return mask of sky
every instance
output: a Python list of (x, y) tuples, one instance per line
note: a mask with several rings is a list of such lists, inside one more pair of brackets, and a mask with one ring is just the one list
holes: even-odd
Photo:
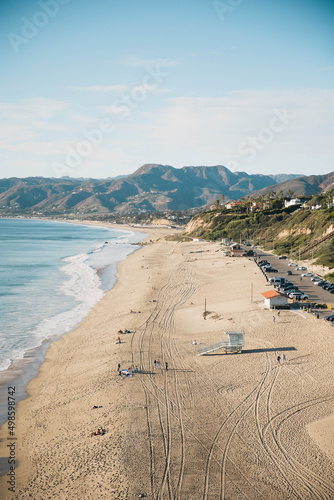
[(118, 0), (3, 0), (0, 4), (0, 177), (60, 176), (104, 178), (130, 174), (146, 163), (157, 163), (178, 168), (191, 165), (223, 165), (234, 171), (263, 174), (293, 173), (302, 175), (325, 174), (334, 170), (334, 1), (312, 0)]

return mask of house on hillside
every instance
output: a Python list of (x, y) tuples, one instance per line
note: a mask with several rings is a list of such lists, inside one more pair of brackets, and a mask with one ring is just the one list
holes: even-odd
[(333, 196), (331, 203), (330, 201), (327, 205), (328, 208), (332, 208), (334, 205), (334, 198)]
[(225, 208), (227, 209), (231, 209), (235, 207), (241, 207), (242, 205), (242, 203), (238, 201), (229, 201), (229, 202), (225, 204)]
[(264, 298), (264, 304), (268, 309), (284, 307), (287, 307), (288, 303), (288, 298), (284, 295), (274, 290), (269, 290), (269, 291), (261, 293), (261, 294)]
[(255, 202), (252, 202), (252, 203), (249, 209), (251, 213), (252, 212), (255, 212), (260, 210), (260, 206), (259, 203)]
[(226, 209), (230, 209), (234, 207), (235, 203), (236, 202), (230, 201), (226, 203), (225, 202), (225, 207)]
[(294, 199), (286, 200), (284, 201), (284, 205), (286, 208), (290, 206), (301, 205), (304, 203), (304, 200), (297, 198), (292, 198)]
[(263, 203), (253, 202), (252, 203), (249, 209), (250, 212), (257, 212), (262, 210), (266, 210), (270, 209), (270, 202), (268, 201), (264, 201)]

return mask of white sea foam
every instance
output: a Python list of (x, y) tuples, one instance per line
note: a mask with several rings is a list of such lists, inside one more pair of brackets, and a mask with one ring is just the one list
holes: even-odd
[[(2, 348), (0, 359), (0, 372), (10, 366), (12, 360), (22, 360), (30, 349), (38, 348), (45, 340), (53, 340), (70, 331), (85, 317), (90, 310), (114, 284), (117, 263), (124, 258), (135, 249), (130, 243), (138, 241), (138, 233), (131, 231), (125, 231), (120, 234), (112, 230), (92, 237), (94, 249), (88, 250), (86, 236), (81, 230), (81, 226), (75, 227), (74, 233), (78, 234), (78, 239), (65, 245), (64, 240), (68, 234), (69, 225), (56, 223), (28, 221), (3, 221), (3, 229), (20, 240), (20, 245), (14, 245), (11, 239), (0, 238), (8, 264), (15, 272), (8, 275), (8, 280), (17, 296), (15, 309), (10, 299), (3, 303), (1, 322), (0, 341)], [(61, 275), (57, 263), (60, 252), (64, 255), (73, 248), (86, 252), (62, 259)], [(54, 231), (59, 238), (55, 247), (46, 244), (45, 233), (53, 238)], [(40, 252), (38, 238), (39, 236), (43, 246), (43, 252)], [(91, 236), (97, 229), (89, 226)], [(27, 270), (24, 269), (23, 262), (28, 262)], [(6, 298), (12, 296), (6, 291)], [(27, 232), (26, 227), (31, 228), (31, 232)], [(29, 238), (32, 233), (35, 238)], [(15, 252), (13, 257), (12, 247)]]
[(87, 264), (88, 254), (81, 254), (71, 257), (65, 258), (64, 261), (68, 263), (62, 267), (62, 271), (70, 277), (58, 288), (62, 293), (68, 296), (72, 296), (76, 301), (80, 301), (84, 306), (89, 308), (96, 304), (102, 297), (104, 292), (100, 289), (101, 281), (96, 271)]
[[(104, 294), (100, 287), (101, 281), (96, 271), (87, 264), (88, 254), (82, 254), (63, 259), (67, 264), (60, 269), (70, 278), (65, 281), (58, 288), (61, 293), (67, 296), (73, 297), (78, 304), (74, 308), (57, 314), (41, 321), (30, 337), (30, 348), (38, 347), (45, 339), (52, 338), (70, 332), (87, 314), (92, 307), (101, 299)], [(0, 371), (8, 368), (11, 364), (13, 359), (23, 359), (28, 347), (27, 346), (15, 349), (11, 352), (12, 358), (8, 358), (3, 360), (0, 365)]]

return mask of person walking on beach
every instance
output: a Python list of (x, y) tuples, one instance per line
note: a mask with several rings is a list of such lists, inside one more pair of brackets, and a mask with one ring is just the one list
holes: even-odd
[(158, 358), (157, 363), (157, 368), (160, 369), (160, 361)]
[(286, 361), (286, 357), (284, 352), (282, 355), (282, 359), (283, 363)]
[(280, 314), (280, 310), (278, 310), (277, 315), (279, 318)]
[(280, 363), (281, 358), (279, 354), (277, 357), (277, 361), (279, 365)]
[(121, 367), (120, 363), (118, 363), (117, 370), (118, 374), (120, 371), (120, 367)]
[(275, 323), (275, 316), (273, 316), (273, 323)]
[(154, 361), (154, 369), (156, 369), (156, 368), (157, 363), (155, 359)]
[(165, 362), (165, 366), (167, 372), (168, 369), (168, 362)]

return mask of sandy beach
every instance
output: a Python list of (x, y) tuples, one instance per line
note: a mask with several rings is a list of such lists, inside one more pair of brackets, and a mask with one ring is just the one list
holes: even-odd
[[(170, 229), (145, 229), (151, 241), (119, 264), (117, 282), (76, 329), (51, 345), (37, 377), (28, 384), (29, 397), (17, 404), (15, 438), (9, 436), (7, 424), (1, 427), (1, 456), (4, 461), (9, 455), (9, 442), (15, 451), (15, 493), (8, 491), (8, 475), (0, 479), (0, 498), (5, 499), (91, 499), (128, 500), (137, 498), (160, 499), (313, 499), (334, 498), (334, 379), (333, 370), (334, 328), (325, 322), (306, 315), (283, 311), (273, 320), (273, 312), (264, 310), (261, 292), (268, 290), (264, 277), (252, 260), (225, 257), (220, 243), (198, 242), (181, 243), (164, 241), (163, 237)], [(196, 349), (221, 340), (225, 330), (244, 330), (246, 345), (242, 354), (225, 354), (220, 351), (200, 357)], [(130, 377), (118, 375), (118, 364), (124, 369), (139, 370)], [(103, 435), (90, 435), (100, 427), (105, 431)], [(285, 355), (286, 361), (277, 363), (278, 354)], [(205, 299), (208, 314), (203, 316)], [(132, 333), (117, 333), (121, 329)]]

